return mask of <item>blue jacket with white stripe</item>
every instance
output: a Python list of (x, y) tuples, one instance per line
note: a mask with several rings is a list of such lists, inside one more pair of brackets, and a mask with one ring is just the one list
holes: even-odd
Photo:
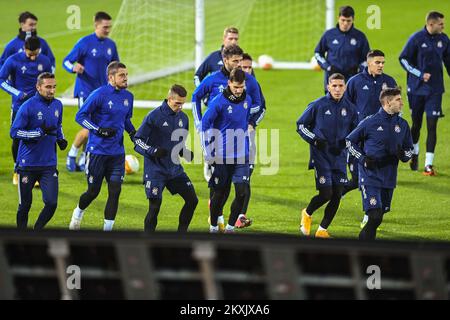
[(50, 61), (44, 54), (39, 54), (34, 61), (28, 58), (25, 52), (20, 52), (9, 57), (5, 62), (0, 70), (0, 84), (1, 88), (12, 96), (12, 106), (13, 112), (16, 112), (23, 103), (28, 99), (34, 96), (36, 92), (36, 85), (38, 76), (43, 72), (52, 72), (52, 66)]
[(350, 78), (347, 84), (347, 88), (345, 94), (348, 99), (356, 105), (358, 112), (359, 122), (370, 115), (377, 113), (381, 105), (379, 98), (381, 90), (387, 87), (392, 88), (397, 86), (396, 81), (388, 75), (383, 73), (383, 74), (374, 76), (369, 74), (366, 66), (364, 71)]
[(73, 73), (74, 63), (81, 63), (85, 68), (83, 74), (77, 74), (74, 91), (74, 97), (87, 98), (91, 92), (98, 88), (107, 84), (107, 67), (110, 62), (115, 61), (119, 61), (119, 58), (115, 42), (108, 38), (100, 38), (94, 33), (80, 39), (72, 50), (63, 61), (63, 66), (68, 72)]
[[(399, 149), (403, 150), (399, 160), (404, 162), (408, 161), (412, 156), (413, 146), (410, 129), (407, 121), (397, 114), (390, 115), (381, 107), (377, 113), (368, 117), (361, 122), (356, 129), (347, 136), (347, 146), (350, 153), (358, 159), (359, 165), (359, 185), (372, 186), (382, 188), (395, 188), (397, 179), (398, 155)], [(366, 156), (376, 160), (376, 169), (368, 169), (365, 165)]]
[[(75, 119), (79, 124), (90, 131), (87, 146), (87, 151), (93, 154), (106, 155), (117, 155), (124, 154), (123, 135), (124, 129), (129, 133), (136, 131), (131, 121), (133, 110), (133, 104), (134, 98), (132, 93), (125, 89), (118, 90), (109, 84), (99, 88), (91, 93), (78, 112)], [(104, 138), (98, 135), (99, 128), (112, 128), (116, 130), (116, 134), (112, 137)]]
[[(23, 31), (19, 30), (19, 35), (10, 41), (6, 46), (0, 58), (0, 68), (4, 64), (7, 59), (14, 54), (24, 52), (25, 39), (28, 35)], [(38, 37), (40, 41), (41, 47), (41, 54), (46, 56), (50, 61), (52, 68), (52, 74), (55, 69), (55, 58), (47, 42), (42, 38)], [(35, 31), (28, 36), (37, 36)]]
[(224, 64), (223, 65), (222, 54), (223, 45), (220, 50), (215, 51), (208, 55), (207, 57), (199, 67), (196, 72), (194, 78), (194, 82), (196, 87), (211, 73), (218, 71), (219, 71)]
[[(345, 171), (346, 163), (345, 138), (358, 124), (357, 110), (354, 104), (344, 97), (338, 101), (334, 100), (329, 93), (328, 94), (310, 103), (306, 109), (297, 121), (297, 132), (304, 140), (310, 144), (310, 156), (309, 169), (313, 169), (316, 165), (328, 169), (336, 169)], [(315, 142), (319, 139), (327, 141), (327, 148), (322, 151), (315, 146)]]
[(356, 74), (366, 66), (366, 56), (370, 49), (368, 41), (364, 33), (352, 26), (351, 29), (346, 32), (342, 32), (337, 24), (336, 27), (328, 30), (323, 34), (315, 49), (315, 57), (321, 68), (326, 71), (325, 74), (325, 86), (329, 75), (328, 67), (333, 67), (335, 72), (339, 72), (343, 74), (347, 80), (352, 76)]
[[(408, 94), (418, 95), (441, 94), (445, 91), (444, 87), (442, 62), (444, 62), (448, 74), (450, 75), (450, 42), (448, 36), (444, 33), (432, 35), (428, 33), (426, 26), (423, 29), (413, 34), (409, 39), (399, 57), (400, 62), (402, 66), (407, 72), (407, 88)], [(427, 83), (423, 81), (423, 73), (429, 73), (432, 75)]]
[[(202, 101), (204, 98), (209, 96), (209, 101), (212, 101), (214, 98), (222, 93), (228, 85), (229, 73), (224, 67), (222, 69), (206, 77), (195, 90), (192, 97), (193, 107), (193, 115), (197, 131), (201, 132), (202, 112), (201, 110), (202, 106)], [(250, 123), (254, 128), (261, 122), (265, 114), (265, 105), (262, 104), (261, 94), (261, 89), (255, 78), (251, 75), (246, 73), (246, 78), (245, 83), (247, 95), (251, 96), (252, 104), (251, 113), (257, 115), (250, 118)]]
[[(144, 181), (159, 179), (171, 179), (184, 172), (183, 168), (179, 161), (179, 153), (182, 148), (185, 148), (185, 142), (188, 135), (189, 127), (189, 120), (187, 116), (183, 111), (175, 112), (170, 108), (165, 100), (162, 105), (150, 112), (144, 119), (135, 136), (135, 151), (144, 156)], [(159, 148), (165, 149), (168, 153), (166, 156), (158, 158), (154, 156)]]
[[(54, 167), (57, 165), (56, 146), (56, 141), (64, 139), (62, 128), (62, 122), (63, 106), (60, 100), (54, 99), (50, 101), (44, 98), (38, 92), (21, 106), (13, 123), (10, 130), (10, 136), (14, 139), (20, 139), (16, 166), (30, 169), (34, 167)], [(54, 128), (53, 132), (45, 135), (41, 127)]]

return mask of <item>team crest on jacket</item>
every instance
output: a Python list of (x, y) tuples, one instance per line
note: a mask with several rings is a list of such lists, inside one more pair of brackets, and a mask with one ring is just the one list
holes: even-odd
[(107, 54), (110, 55), (112, 55), (112, 51), (111, 48), (108, 48), (107, 50)]
[(248, 107), (248, 103), (246, 102), (245, 101), (243, 105), (244, 109), (247, 109)]
[(395, 125), (394, 130), (396, 133), (400, 133), (401, 131), (401, 129), (399, 125)]
[(181, 119), (180, 118), (178, 125), (180, 126), (178, 127), (183, 127), (183, 123)]
[(354, 46), (358, 43), (357, 42), (355, 38), (353, 38), (350, 40), (350, 44)]
[(388, 87), (387, 83), (384, 82), (382, 85), (382, 90), (389, 88)]
[(128, 99), (125, 99), (124, 102), (124, 106), (127, 107), (129, 106), (129, 102)]
[(325, 184), (326, 180), (327, 179), (323, 176), (322, 175), (319, 179), (319, 183), (321, 184)]
[(56, 109), (54, 114), (57, 119), (59, 116), (59, 111), (57, 110)]
[(369, 200), (370, 205), (375, 206), (377, 203), (377, 201), (375, 197), (371, 197), (370, 202)]
[(343, 117), (347, 116), (347, 112), (346, 108), (344, 108), (341, 110), (341, 114)]
[(40, 110), (37, 114), (38, 120), (42, 120), (43, 116), (42, 112)]
[(24, 178), (23, 176), (21, 180), (23, 184), (27, 184), (28, 182), (28, 176), (24, 176)]
[(43, 72), (43, 65), (42, 64), (38, 64), (37, 70), (41, 72), (42, 70)]
[(438, 48), (442, 48), (443, 46), (442, 41), (438, 41), (437, 46)]
[(153, 195), (157, 195), (158, 193), (158, 188), (157, 187), (153, 187), (152, 192)]

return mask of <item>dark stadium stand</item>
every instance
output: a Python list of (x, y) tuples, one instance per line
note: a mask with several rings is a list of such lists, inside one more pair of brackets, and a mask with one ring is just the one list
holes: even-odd
[[(343, 239), (319, 240), (272, 234), (260, 234), (212, 235), (205, 233), (190, 233), (182, 235), (174, 233), (158, 233), (151, 235), (135, 232), (115, 232), (107, 233), (90, 231), (70, 232), (59, 230), (49, 230), (42, 232), (20, 232), (4, 228), (0, 233), (0, 299), (220, 299), (260, 300), (273, 299), (450, 299), (450, 243), (376, 241), (371, 243)], [(367, 282), (372, 273), (366, 273), (370, 265), (379, 266), (381, 273), (381, 289), (368, 289)], [(67, 283), (73, 283), (73, 270), (71, 266), (78, 266), (81, 274), (81, 289), (69, 289)]]

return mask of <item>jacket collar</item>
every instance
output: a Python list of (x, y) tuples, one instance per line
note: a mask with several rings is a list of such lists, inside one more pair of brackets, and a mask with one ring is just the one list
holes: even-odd
[(45, 99), (42, 95), (39, 94), (39, 92), (36, 92), (35, 97), (36, 98), (41, 102), (47, 105), (48, 106), (56, 99), (49, 100)]
[(168, 103), (167, 99), (165, 99), (162, 104), (161, 107), (162, 112), (167, 115), (176, 115), (176, 112), (172, 110), (168, 104)]
[(327, 99), (335, 104), (339, 104), (343, 101), (344, 97), (344, 96), (338, 101), (337, 101), (333, 98), (329, 92), (326, 95), (326, 97)]
[(397, 115), (399, 114), (388, 114), (381, 106), (378, 112), (384, 120), (385, 119), (391, 119), (399, 116)]
[(336, 24), (336, 28), (340, 33), (347, 34), (348, 34), (353, 31), (354, 27), (354, 22), (351, 27), (348, 31), (344, 32), (340, 30), (339, 25), (339, 23)]
[(19, 32), (17, 37), (22, 40), (25, 41), (26, 39), (27, 38), (32, 36), (36, 37), (37, 35), (37, 31), (30, 32), (26, 32), (22, 31), (19, 27)]

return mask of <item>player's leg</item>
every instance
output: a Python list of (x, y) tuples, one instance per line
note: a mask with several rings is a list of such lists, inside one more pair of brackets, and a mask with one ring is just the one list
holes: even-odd
[(163, 190), (165, 186), (165, 181), (161, 180), (147, 180), (144, 182), (145, 186), (145, 190), (147, 198), (149, 202), (149, 208), (146, 216), (144, 220), (144, 232), (155, 232), (156, 228), (158, 220), (157, 220), (161, 205), (162, 201), (162, 196)]
[(315, 235), (315, 237), (324, 238), (329, 238), (330, 236), (327, 230), (334, 218), (339, 207), (344, 187), (344, 184), (333, 184), (332, 189), (332, 195), (330, 200), (325, 208), (324, 216), (321, 222)]
[(26, 229), (28, 222), (28, 216), (32, 203), (32, 192), (34, 184), (37, 179), (37, 175), (30, 171), (19, 170), (18, 171), (18, 178), (19, 182), (18, 186), (19, 198), (19, 202), (16, 220), (17, 224), (17, 228), (22, 229)]
[(353, 156), (349, 154), (348, 155), (347, 160), (349, 171), (351, 175), (351, 179), (348, 182), (344, 187), (342, 194), (342, 198), (343, 197), (349, 192), (358, 188), (359, 175), (358, 166), (358, 160)]
[(213, 172), (208, 184), (209, 188), (212, 189), (212, 196), (210, 200), (210, 232), (215, 233), (219, 232), (218, 219), (222, 212), (223, 208), (223, 204), (227, 193), (226, 189), (231, 180), (231, 176), (228, 171), (229, 170), (226, 164), (215, 164)]
[[(69, 172), (80, 171), (85, 171), (80, 169), (77, 165), (76, 160), (78, 153), (79, 150), (87, 141), (89, 131), (88, 130), (83, 128), (78, 132), (70, 149), (66, 160), (66, 167)], [(81, 107), (84, 101), (84, 97), (78, 97), (78, 108), (82, 108)]]
[(251, 195), (251, 176), (254, 170), (254, 164), (249, 165), (250, 171), (250, 178), (246, 195), (243, 206), (242, 211), (238, 218), (236, 222), (235, 227), (240, 228), (244, 228), (251, 225), (252, 220), (248, 218), (247, 217), (246, 215)]
[(108, 196), (104, 211), (104, 231), (112, 231), (115, 219), (118, 209), (120, 193), (121, 193), (121, 187), (125, 174), (125, 154), (114, 156), (107, 156), (105, 160), (106, 161), (106, 165), (105, 177), (108, 183)]
[(362, 185), (361, 188), (363, 203), (363, 208), (369, 218), (367, 223), (361, 231), (359, 235), (359, 239), (364, 240), (374, 240), (376, 237), (377, 228), (379, 227), (382, 221), (383, 217), (383, 208), (382, 189), (377, 187), (367, 186)]
[(312, 222), (312, 214), (326, 203), (331, 200), (332, 194), (332, 184), (331, 171), (318, 169), (316, 167), (315, 172), (316, 188), (319, 192), (319, 194), (313, 197), (310, 201), (307, 207), (302, 210), (301, 217), (300, 230), (303, 235), (309, 236)]
[(168, 181), (166, 186), (169, 191), (173, 194), (178, 194), (182, 197), (185, 202), (180, 212), (178, 228), (178, 232), (187, 232), (190, 223), (193, 215), (198, 203), (198, 199), (194, 188), (192, 183), (186, 173), (182, 173), (181, 175), (175, 178)]
[(427, 119), (427, 132), (426, 149), (425, 168), (423, 174), (427, 176), (435, 176), (435, 171), (433, 167), (434, 153), (437, 141), (437, 123), (440, 116), (442, 112), (442, 94), (438, 94), (436, 95), (430, 95), (427, 99), (425, 104), (425, 108)]
[[(18, 175), (16, 171), (16, 163), (19, 145), (20, 140), (16, 139), (12, 139), (11, 152), (12, 154), (14, 167), (13, 172), (13, 185), (18, 185)], [(17, 111), (11, 110), (11, 126), (17, 114)]]
[(225, 228), (225, 232), (233, 232), (237, 220), (240, 219), (242, 224), (246, 226), (251, 225), (252, 221), (248, 219), (246, 219), (242, 212), (245, 200), (248, 196), (248, 189), (250, 177), (250, 168), (248, 163), (244, 164), (239, 164), (229, 165), (229, 173), (232, 178), (232, 182), (235, 187), (235, 197), (232, 203), (231, 208), (231, 212), (229, 217), (227, 226)]
[(39, 230), (44, 228), (46, 224), (50, 221), (54, 214), (57, 208), (58, 194), (58, 173), (56, 169), (48, 170), (42, 172), (39, 178), (40, 185), (42, 192), (42, 198), (44, 203), (44, 207), (41, 212), (34, 226), (34, 230)]
[[(89, 130), (82, 128), (77, 134), (75, 138), (71, 148), (69, 151), (66, 162), (66, 166), (67, 170), (71, 172), (78, 171), (83, 171), (83, 168), (81, 166), (77, 165), (76, 158), (78, 154), (79, 149), (84, 145), (86, 144), (88, 138)], [(79, 163), (80, 163), (82, 159), (81, 158), (85, 159), (85, 158), (84, 151), (80, 157), (80, 159)]]
[(408, 99), (409, 105), (411, 112), (412, 124), (411, 128), (411, 132), (414, 148), (412, 157), (410, 162), (410, 166), (411, 170), (416, 171), (418, 170), (419, 146), (420, 131), (422, 126), (423, 116), (425, 109), (425, 101), (423, 96), (420, 96), (408, 94)]
[(77, 206), (74, 210), (69, 228), (71, 230), (78, 230), (80, 226), (84, 213), (86, 209), (98, 195), (100, 192), (105, 172), (105, 164), (104, 162), (105, 156), (95, 155), (88, 153), (87, 158), (87, 166), (86, 175), (88, 187), (87, 191), (83, 193), (80, 197), (79, 202)]

